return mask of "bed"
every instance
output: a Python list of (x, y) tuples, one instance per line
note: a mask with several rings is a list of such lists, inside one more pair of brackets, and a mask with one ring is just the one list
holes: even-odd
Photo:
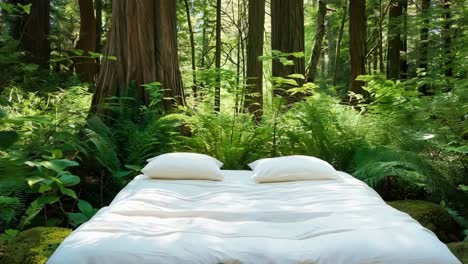
[(121, 191), (109, 206), (102, 209), (89, 221), (78, 228), (63, 242), (49, 260), (49, 264), (69, 264), (170, 263), (200, 263), (207, 264), (226, 263), (309, 263), (320, 264), (361, 263), (439, 263), (443, 264), (460, 263), (437, 237), (406, 214), (387, 205), (376, 192), (362, 182), (343, 172), (339, 172), (344, 181), (327, 180), (258, 184), (251, 180), (252, 171), (224, 171), (225, 181), (173, 180), (155, 180), (142, 175), (138, 176)]

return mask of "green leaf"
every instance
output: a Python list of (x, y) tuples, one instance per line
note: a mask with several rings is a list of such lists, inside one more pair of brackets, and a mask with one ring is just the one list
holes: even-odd
[(79, 200), (78, 203), (78, 207), (83, 214), (89, 218), (91, 218), (97, 211), (97, 209), (93, 208), (89, 203), (83, 200)]
[(79, 164), (75, 161), (70, 160), (66, 159), (57, 159), (55, 160), (39, 162), (38, 164), (41, 166), (59, 173), (59, 172), (63, 172), (66, 168), (74, 166), (78, 166)]
[(459, 147), (446, 147), (445, 149), (448, 151), (456, 152), (459, 153), (468, 154), (468, 146), (463, 146)]
[(59, 159), (63, 158), (63, 154), (62, 150), (58, 149), (54, 149), (51, 154), (52, 154), (52, 158), (55, 159)]
[(82, 224), (89, 220), (89, 218), (88, 217), (81, 213), (67, 213), (67, 215), (70, 221), (70, 224), (75, 227), (77, 227)]
[(48, 191), (52, 190), (52, 187), (49, 185), (44, 184), (40, 186), (38, 190), (39, 193), (44, 193)]
[(101, 54), (99, 53), (88, 51), (88, 53), (91, 57), (92, 58), (100, 58), (101, 56)]
[(122, 171), (116, 171), (112, 173), (112, 176), (116, 178), (122, 178), (127, 176), (134, 172), (135, 171), (126, 171), (120, 170)]
[(305, 79), (304, 75), (300, 74), (291, 74), (286, 77), (292, 78), (299, 79)]
[(32, 177), (27, 179), (27, 182), (30, 187), (34, 186), (36, 184), (45, 180), (46, 179), (42, 177), (38, 177), (38, 176), (36, 177)]
[(59, 180), (63, 185), (64, 186), (68, 187), (73, 186), (79, 183), (80, 182), (80, 178), (77, 176), (72, 174), (66, 173), (64, 174), (63, 174), (58, 178)]
[(10, 147), (16, 142), (18, 141), (19, 137), (18, 133), (14, 131), (0, 131), (0, 150), (4, 150), (9, 148)]
[(143, 167), (142, 166), (134, 165), (125, 165), (125, 168), (127, 168), (136, 172), (142, 171), (140, 170), (143, 169)]
[(77, 199), (77, 196), (74, 190), (67, 188), (63, 187), (62, 185), (58, 185), (59, 188), (62, 194), (66, 195), (75, 199)]
[(23, 5), (19, 3), (17, 4), (18, 6), (21, 10), (23, 12), (27, 14), (30, 14), (30, 12), (32, 4)]

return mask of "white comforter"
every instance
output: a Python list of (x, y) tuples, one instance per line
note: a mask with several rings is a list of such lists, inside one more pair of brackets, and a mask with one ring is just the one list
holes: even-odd
[(340, 173), (344, 181), (329, 180), (266, 184), (257, 184), (250, 180), (251, 171), (226, 171), (224, 182), (154, 180), (142, 175), (138, 176), (119, 193), (110, 206), (101, 209), (94, 217), (71, 234), (59, 247), (47, 263), (52, 264), (96, 263), (100, 264), (139, 263), (201, 263), (205, 264), (228, 263), (325, 263), (329, 264), (376, 263), (439, 263), (443, 264), (460, 263), (437, 237), (406, 214), (398, 211), (387, 205), (376, 192), (363, 183), (344, 173)]

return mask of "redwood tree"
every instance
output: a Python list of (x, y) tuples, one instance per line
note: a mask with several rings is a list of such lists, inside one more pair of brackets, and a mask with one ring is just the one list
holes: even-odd
[(22, 47), (26, 55), (26, 57), (29, 62), (37, 64), (46, 69), (49, 65), (51, 48), (49, 39), (50, 27), (50, 0), (31, 0), (25, 2), (31, 4), (30, 13), (24, 16), (20, 27), (20, 39)]
[(406, 73), (407, 69), (405, 56), (406, 50), (406, 18), (407, 0), (392, 0), (390, 4), (389, 17), (388, 40), (388, 48), (387, 71), (387, 78), (395, 80), (406, 77)]
[[(97, 38), (96, 29), (96, 19), (94, 13), (93, 0), (79, 0), (80, 16), (80, 34), (79, 39), (76, 45), (76, 49), (81, 50), (87, 52), (95, 52), (96, 50)], [(82, 77), (84, 81), (90, 82), (94, 82), (94, 78), (97, 70), (96, 59), (90, 58), (88, 53), (84, 53), (83, 55), (89, 58), (82, 58), (82, 57), (74, 59), (75, 65), (75, 69), (76, 73)]]
[[(304, 52), (304, 0), (271, 0), (271, 13), (272, 41), (271, 45), (272, 50), (277, 50), (285, 53)], [(303, 57), (299, 58), (291, 56), (289, 59), (293, 61), (295, 65), (290, 65), (286, 66), (277, 60), (273, 60), (272, 75), (276, 77), (286, 77), (292, 74), (305, 74), (305, 61)], [(296, 102), (302, 98), (299, 96), (286, 96), (285, 92), (281, 90), (277, 90), (275, 93), (287, 97), (289, 103)], [(302, 85), (302, 80), (298, 79), (298, 83)], [(282, 88), (286, 89), (289, 87), (284, 87)]]
[(263, 54), (264, 34), (265, 10), (265, 0), (250, 0), (249, 2), (248, 19), (249, 29), (247, 37), (247, 84), (250, 95), (246, 99), (247, 106), (249, 111), (254, 114), (257, 120), (261, 119), (263, 108), (263, 63), (258, 58)]
[(366, 69), (365, 67), (366, 63), (366, 31), (365, 0), (350, 0), (349, 5), (349, 24), (350, 46), (351, 81), (349, 90), (355, 93), (360, 94), (366, 94), (362, 87), (364, 84), (364, 82), (355, 79), (360, 75), (366, 75)]
[(308, 82), (314, 82), (316, 73), (317, 71), (317, 67), (322, 50), (322, 44), (325, 33), (325, 20), (327, 12), (327, 4), (326, 0), (319, 0), (318, 3), (317, 26), (312, 50), (309, 64), (307, 69), (306, 76)]
[[(422, 27), (420, 31), (420, 45), (419, 50), (420, 48), (419, 66), (423, 71), (428, 72), (428, 60), (429, 38), (429, 22), (430, 24), (429, 15), (429, 11), (431, 4), (431, 0), (421, 0), (421, 15), (423, 19)], [(423, 84), (419, 89), (420, 92), (426, 95), (430, 93), (429, 91), (429, 87), (427, 84)]]
[(221, 111), (220, 110), (220, 106), (221, 86), (221, 71), (220, 73), (221, 67), (221, 31), (222, 27), (221, 22), (222, 24), (221, 17), (222, 8), (221, 4), (222, 2), (221, 0), (217, 0), (216, 11), (216, 26), (215, 57), (215, 66), (217, 71), (216, 74), (216, 83), (214, 99), (214, 110), (217, 112)]
[(160, 0), (114, 0), (112, 6), (112, 23), (104, 53), (105, 56), (115, 56), (117, 60), (104, 59), (100, 70), (92, 105), (95, 112), (102, 113), (102, 105), (109, 97), (118, 96), (133, 96), (142, 103), (148, 103), (148, 97), (141, 84), (160, 82), (164, 97), (173, 99), (163, 101), (164, 108), (169, 111), (176, 103), (180, 105), (185, 104), (182, 82), (178, 65), (176, 19), (176, 2)]

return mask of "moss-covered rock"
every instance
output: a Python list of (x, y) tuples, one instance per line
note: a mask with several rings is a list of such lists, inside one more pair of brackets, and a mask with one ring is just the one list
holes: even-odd
[(7, 245), (0, 246), (0, 263), (11, 264), (44, 264), (62, 241), (71, 233), (70, 229), (55, 227), (37, 227), (19, 233), (15, 241)]
[(448, 247), (455, 256), (464, 264), (468, 264), (468, 241), (464, 241), (466, 242), (461, 242), (451, 243), (447, 244)]
[(436, 234), (440, 240), (446, 243), (460, 241), (463, 237), (461, 228), (450, 215), (446, 210), (437, 204), (425, 201), (415, 200), (404, 200), (400, 201), (387, 202), (388, 204), (395, 208), (408, 214), (422, 225)]

